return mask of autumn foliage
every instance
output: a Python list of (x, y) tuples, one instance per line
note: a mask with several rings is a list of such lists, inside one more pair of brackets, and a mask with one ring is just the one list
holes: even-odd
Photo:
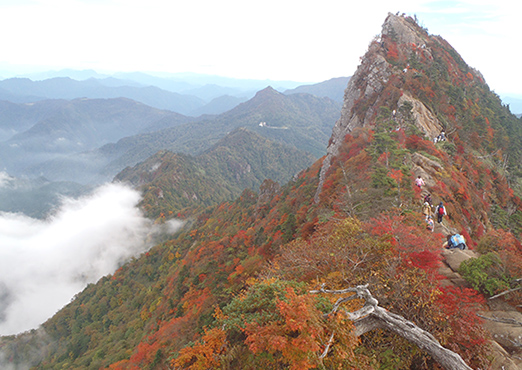
[[(90, 286), (43, 326), (57, 344), (44, 347), (49, 355), (37, 365), (41, 368), (106, 368), (117, 369), (168, 368), (207, 369), (211, 368), (274, 369), (287, 368), (388, 369), (439, 369), (438, 365), (425, 353), (397, 335), (376, 329), (357, 339), (353, 335), (353, 324), (342, 315), (325, 316), (333, 305), (331, 299), (307, 293), (325, 284), (333, 290), (366, 283), (383, 308), (403, 316), (434, 335), (441, 344), (459, 353), (473, 368), (488, 368), (488, 338), (474, 312), (483, 308), (485, 291), (452, 286), (440, 273), (442, 244), (446, 230), (455, 230), (465, 236), (469, 246), (484, 255), (491, 253), (496, 263), (484, 281), (502, 271), (510, 288), (522, 269), (522, 218), (520, 189), (513, 188), (520, 180), (522, 127), (484, 83), (479, 73), (467, 66), (456, 52), (440, 37), (430, 36), (410, 19), (425, 42), (425, 46), (399, 43), (390, 36), (372, 44), (370, 53), (377, 53), (393, 67), (380, 92), (361, 97), (353, 107), (355, 115), (371, 118), (372, 124), (352, 130), (344, 139), (325, 176), (322, 188), (318, 191), (321, 159), (282, 186), (266, 179), (258, 191), (246, 189), (237, 198), (196, 211), (178, 214), (186, 220), (185, 228), (152, 248), (148, 253), (125, 264), (114, 274)], [(435, 144), (414, 125), (409, 106), (400, 112), (405, 121), (398, 128), (392, 114), (404, 92), (423, 102), (447, 129), (448, 141)], [(443, 201), (448, 211), (443, 228), (428, 231), (421, 210), (423, 190), (431, 192), (434, 204)], [(417, 189), (413, 183), (419, 166), (412, 159), (419, 155), (437, 165), (423, 169), (432, 177), (429, 188)], [(144, 206), (164, 223), (176, 213), (166, 204), (158, 202), (151, 189)], [(519, 293), (503, 296), (509, 303), (521, 304)], [(355, 311), (361, 307), (361, 301), (353, 300), (344, 308)]]

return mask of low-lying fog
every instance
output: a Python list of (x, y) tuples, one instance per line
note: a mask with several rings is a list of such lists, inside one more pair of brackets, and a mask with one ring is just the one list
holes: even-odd
[[(0, 212), (0, 335), (16, 334), (36, 327), (50, 317), (66, 304), (89, 283), (95, 282), (101, 277), (113, 272), (126, 260), (150, 248), (150, 234), (158, 230), (153, 230), (151, 222), (143, 216), (137, 207), (140, 197), (138, 192), (119, 184), (109, 184), (100, 187), (90, 195), (77, 199), (64, 199), (57, 212), (45, 220), (34, 219), (20, 214)], [(174, 232), (182, 223), (172, 220), (170, 232)]]

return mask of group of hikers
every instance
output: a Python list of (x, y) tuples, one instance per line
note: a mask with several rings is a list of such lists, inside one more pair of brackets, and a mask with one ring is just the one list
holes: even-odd
[[(446, 209), (442, 201), (434, 208), (432, 202), (431, 194), (429, 192), (424, 198), (422, 209), (422, 214), (424, 215), (427, 229), (433, 232), (434, 230), (434, 223), (432, 215), (432, 210), (434, 209), (434, 214), (436, 215), (438, 224), (442, 223), (443, 217), (447, 215)], [(457, 248), (462, 250), (466, 249), (466, 242), (463, 236), (457, 233), (452, 235), (447, 235), (447, 241), (443, 245), (444, 248), (449, 249)], [(420, 175), (415, 179), (415, 185), (421, 189), (426, 184)]]
[[(422, 209), (422, 214), (425, 216), (427, 224), (427, 228), (433, 232), (433, 226), (432, 211), (433, 207), (431, 195), (429, 192), (424, 198), (424, 201)], [(442, 222), (443, 216), (447, 215), (446, 209), (441, 201), (435, 209), (435, 214), (437, 217), (437, 222), (440, 223)], [(415, 183), (420, 189), (426, 184), (420, 175), (415, 179)]]
[[(431, 195), (427, 194), (424, 198), (424, 201), (422, 209), (422, 213), (425, 217), (425, 222), (426, 220), (428, 230), (433, 231), (434, 227), (434, 224), (432, 215), (432, 211), (434, 207), (432, 203)], [(446, 208), (441, 201), (435, 208), (434, 212), (437, 218), (437, 222), (440, 224), (442, 221), (444, 216), (447, 215)]]
[(443, 129), (438, 136), (433, 139), (433, 142), (436, 143), (442, 141), (446, 141), (445, 131)]

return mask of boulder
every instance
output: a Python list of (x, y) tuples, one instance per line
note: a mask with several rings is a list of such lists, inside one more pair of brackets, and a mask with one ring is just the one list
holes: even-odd
[(442, 253), (445, 259), (447, 264), (454, 272), (458, 272), (461, 263), (471, 258), (477, 258), (478, 254), (468, 249), (464, 250), (456, 249), (445, 249)]
[(497, 342), (508, 352), (512, 354), (522, 354), (522, 313), (515, 311), (503, 311), (491, 311), (481, 312), (480, 315), (490, 319), (484, 319), (484, 328), (488, 330), (491, 334), (493, 339)]
[(490, 341), (491, 349), (490, 353), (491, 353), (492, 360), (489, 366), (489, 369), (494, 370), (518, 370), (522, 368), (522, 360), (513, 359), (498, 343), (494, 341)]

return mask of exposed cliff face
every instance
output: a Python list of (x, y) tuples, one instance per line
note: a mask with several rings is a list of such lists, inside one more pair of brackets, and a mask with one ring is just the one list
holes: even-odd
[[(375, 124), (375, 118), (380, 107), (384, 105), (394, 111), (399, 111), (406, 101), (412, 105), (412, 116), (415, 126), (428, 137), (436, 137), (440, 132), (443, 126), (429, 108), (405, 89), (400, 88), (401, 75), (409, 72), (409, 63), (406, 68), (390, 62), (396, 57), (397, 48), (406, 53), (406, 59), (412, 54), (417, 55), (421, 53), (423, 58), (434, 59), (428, 45), (429, 36), (409, 18), (394, 15), (390, 13), (382, 26), (382, 32), (378, 40), (374, 40), (371, 44), (355, 74), (351, 78), (345, 91), (344, 100), (340, 118), (335, 124), (320, 175), (320, 182), (316, 196), (316, 202), (323, 184), (325, 175), (330, 166), (332, 158), (336, 156), (346, 134), (357, 128)], [(381, 96), (391, 84), (401, 91), (387, 91), (387, 96)], [(393, 99), (386, 99), (391, 95)]]
[(419, 100), (411, 96), (408, 92), (404, 92), (402, 96), (399, 99), (397, 105), (400, 109), (406, 102), (410, 104), (412, 108), (411, 112), (414, 122), (415, 126), (429, 138), (433, 138), (438, 136), (443, 128), (443, 126), (437, 118), (426, 106), (426, 105)]

